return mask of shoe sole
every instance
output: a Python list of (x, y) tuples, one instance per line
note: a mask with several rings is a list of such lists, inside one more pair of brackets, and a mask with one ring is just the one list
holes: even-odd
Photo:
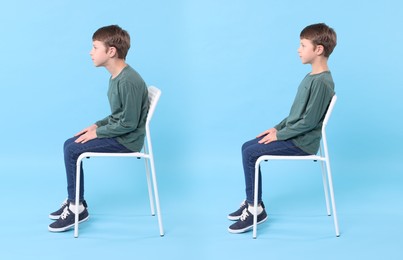
[[(65, 227), (59, 228), (53, 228), (49, 226), (48, 227), (49, 231), (54, 232), (62, 232), (67, 231), (73, 228), (74, 227), (74, 223)], [(81, 223), (88, 220), (89, 216), (89, 214), (87, 217), (79, 221), (79, 223)]]
[[(228, 228), (228, 231), (231, 233), (236, 234), (243, 233), (252, 229), (253, 229), (253, 224), (250, 226), (246, 227), (242, 229), (233, 230), (233, 229)], [(262, 220), (256, 223), (258, 224), (258, 225), (264, 222), (268, 219), (268, 216), (265, 216), (267, 217)]]

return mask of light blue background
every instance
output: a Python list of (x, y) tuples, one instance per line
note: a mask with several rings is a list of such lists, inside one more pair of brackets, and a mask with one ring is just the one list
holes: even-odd
[[(73, 1), (17, 0), (2, 2), (0, 11), (1, 87), (1, 178), (0, 187), (1, 259), (68, 259), (67, 248), (79, 250), (70, 254), (106, 259), (117, 254), (126, 259), (144, 259), (150, 249), (149, 259), (160, 256), (183, 259), (240, 259), (254, 254), (273, 259), (318, 259), (329, 253), (329, 257), (375, 259), (381, 254), (387, 259), (398, 259), (403, 232), (401, 135), (403, 52), (403, 4), (397, 0), (367, 1), (212, 1)], [(47, 214), (56, 208), (66, 195), (62, 148), (65, 139), (109, 113), (106, 91), (109, 75), (104, 68), (94, 68), (89, 55), (92, 34), (98, 27), (117, 23), (131, 33), (132, 45), (127, 60), (143, 77), (148, 84), (158, 86), (164, 92), (151, 126), (166, 236), (159, 239), (156, 219), (149, 217), (142, 164), (130, 160), (92, 159), (86, 164), (86, 190), (92, 221), (82, 225), (82, 236), (74, 241), (72, 233), (54, 234), (47, 232)], [(317, 165), (280, 163), (265, 167), (264, 196), (272, 222), (261, 226), (258, 240), (251, 240), (251, 234), (232, 235), (227, 232), (226, 214), (235, 209), (244, 196), (240, 152), (242, 143), (286, 117), (300, 81), (311, 68), (307, 65), (302, 65), (297, 54), (300, 32), (306, 25), (324, 21), (335, 29), (338, 35), (338, 44), (329, 61), (339, 99), (329, 126), (330, 148), (342, 237), (334, 238), (332, 220), (326, 217)]]

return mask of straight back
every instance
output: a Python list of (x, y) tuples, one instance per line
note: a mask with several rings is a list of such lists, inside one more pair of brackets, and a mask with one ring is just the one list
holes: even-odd
[(324, 157), (327, 161), (327, 166), (329, 163), (329, 156), (328, 149), (326, 132), (326, 128), (334, 107), (337, 100), (337, 96), (335, 95), (334, 95), (331, 100), (329, 105), (323, 122), (322, 129), (322, 138), (321, 147), (319, 151), (321, 156), (323, 155), (322, 151), (322, 147), (324, 151)]
[(323, 123), (322, 128), (322, 132), (324, 131), (327, 125), (331, 115), (334, 107), (337, 100), (337, 97), (338, 96), (334, 95), (331, 100), (326, 113)]
[(161, 95), (161, 90), (155, 87), (156, 86), (151, 86), (149, 87), (148, 88), (149, 107), (149, 109), (147, 117), (146, 126), (148, 129), (149, 122), (150, 122), (155, 110), (156, 106)]

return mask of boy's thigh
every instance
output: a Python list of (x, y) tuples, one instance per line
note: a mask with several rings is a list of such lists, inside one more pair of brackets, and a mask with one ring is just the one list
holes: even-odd
[(71, 153), (80, 154), (84, 153), (85, 152), (101, 152), (110, 153), (131, 152), (131, 151), (121, 144), (114, 138), (97, 138), (89, 141), (85, 143), (78, 143), (74, 142), (76, 138), (70, 138), (70, 139), (66, 141), (65, 145), (67, 149), (64, 150), (67, 151)]
[(288, 141), (274, 141), (267, 144), (260, 144), (257, 142), (249, 146), (243, 151), (255, 157), (259, 157), (265, 155), (297, 155), (304, 154), (304, 152), (294, 144), (291, 140), (286, 140)]

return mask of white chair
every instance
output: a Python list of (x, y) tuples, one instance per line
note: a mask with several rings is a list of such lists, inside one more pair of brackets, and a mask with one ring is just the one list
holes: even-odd
[[(289, 156), (267, 155), (260, 156), (256, 162), (255, 166), (254, 207), (253, 234), (253, 238), (256, 238), (257, 234), (257, 209), (258, 203), (257, 199), (258, 195), (258, 189), (257, 189), (259, 182), (259, 166), (262, 161), (279, 160), (307, 160), (320, 161), (322, 168), (322, 175), (325, 195), (327, 211), (328, 217), (333, 213), (334, 222), (336, 235), (338, 237), (340, 236), (337, 217), (333, 186), (330, 164), (326, 134), (326, 127), (337, 99), (337, 95), (334, 95), (329, 105), (323, 122), (322, 129), (322, 139), (320, 148), (319, 155), (297, 156)], [(329, 201), (329, 192), (330, 194), (332, 211), (330, 210)]]
[[(80, 177), (80, 168), (81, 163), (84, 158), (95, 157), (126, 157), (145, 158), (146, 174), (149, 194), (151, 213), (154, 217), (155, 213), (154, 204), (154, 198), (155, 196), (155, 201), (159, 226), (160, 236), (164, 236), (164, 232), (161, 218), (160, 207), (157, 184), (155, 170), (154, 161), (154, 157), (152, 149), (152, 145), (151, 141), (149, 125), (159, 99), (162, 92), (157, 88), (153, 86), (148, 87), (149, 109), (146, 121), (145, 129), (146, 131), (146, 136), (143, 149), (143, 152), (121, 153), (106, 153), (90, 152), (86, 152), (80, 155), (77, 161), (76, 168), (76, 205), (80, 204), (79, 203)], [(78, 237), (78, 227), (79, 223), (78, 218), (79, 216), (78, 211), (78, 207), (76, 207), (74, 233), (74, 237)], [(152, 180), (150, 180), (150, 168), (151, 170), (151, 176)]]

